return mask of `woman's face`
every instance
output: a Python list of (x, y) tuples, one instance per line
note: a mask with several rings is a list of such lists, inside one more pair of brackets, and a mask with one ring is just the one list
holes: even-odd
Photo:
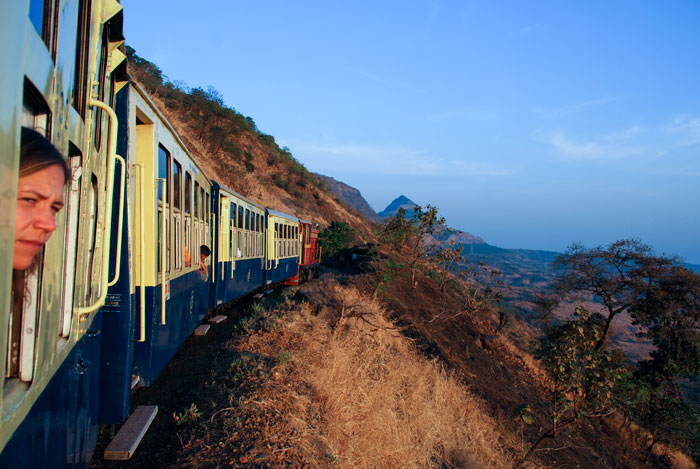
[(58, 165), (52, 165), (30, 174), (19, 178), (18, 185), (15, 225), (13, 268), (19, 270), (27, 269), (55, 229), (55, 217), (64, 205), (63, 199), (64, 175), (62, 168)]

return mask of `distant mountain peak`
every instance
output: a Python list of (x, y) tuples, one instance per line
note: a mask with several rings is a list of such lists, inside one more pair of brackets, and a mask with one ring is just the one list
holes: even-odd
[(419, 205), (412, 201), (404, 195), (401, 195), (395, 199), (382, 211), (377, 214), (383, 219), (388, 217), (393, 216), (397, 213), (400, 208), (404, 208), (406, 211), (408, 216), (412, 216), (413, 212), (413, 207)]

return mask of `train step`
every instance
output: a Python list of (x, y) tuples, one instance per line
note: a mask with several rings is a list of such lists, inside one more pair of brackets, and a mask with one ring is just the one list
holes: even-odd
[(222, 322), (226, 320), (227, 318), (227, 316), (223, 315), (218, 315), (208, 320), (212, 324), (217, 324)]
[(131, 458), (156, 415), (158, 410), (158, 406), (138, 406), (123, 425), (115, 437), (106, 448), (104, 455), (104, 460), (127, 460)]
[(194, 330), (194, 335), (197, 336), (202, 336), (206, 335), (210, 328), (210, 325), (206, 324), (203, 324), (199, 326)]

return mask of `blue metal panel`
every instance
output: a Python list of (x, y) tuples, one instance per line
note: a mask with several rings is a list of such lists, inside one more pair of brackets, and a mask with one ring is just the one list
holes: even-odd
[[(170, 297), (166, 302), (166, 323), (161, 325), (161, 290), (160, 286), (146, 288), (146, 310), (147, 314), (146, 327), (146, 342), (135, 342), (134, 353), (134, 373), (140, 377), (143, 384), (148, 385), (152, 384), (162, 370), (174, 355), (182, 343), (194, 330), (206, 313), (206, 307), (208, 303), (209, 289), (207, 283), (203, 281), (198, 271), (193, 271), (170, 281)], [(138, 327), (134, 327), (134, 336), (138, 335)], [(134, 300), (138, 309), (138, 296)]]
[(298, 257), (279, 259), (276, 267), (267, 271), (267, 275), (266, 279), (272, 284), (288, 279), (297, 275), (299, 263), (298, 262)]
[[(102, 359), (100, 385), (100, 423), (113, 424), (122, 422), (128, 415), (130, 409), (131, 375), (133, 363), (133, 347), (132, 334), (134, 314), (134, 297), (130, 295), (129, 226), (128, 207), (124, 206), (123, 224), (120, 278), (116, 285), (110, 288), (105, 305), (102, 309), (103, 319)], [(117, 147), (118, 154), (128, 155), (128, 85), (117, 94), (115, 111), (119, 117), (119, 129)], [(117, 221), (119, 206), (120, 173), (115, 173), (115, 200), (112, 219)], [(114, 277), (117, 240), (117, 236), (112, 236), (111, 248), (110, 279)]]
[(264, 260), (261, 258), (254, 258), (235, 261), (235, 268), (232, 279), (231, 271), (233, 264), (232, 262), (224, 262), (224, 270), (225, 276), (224, 280), (217, 279), (217, 284), (221, 284), (219, 288), (225, 293), (222, 296), (223, 302), (229, 302), (241, 297), (263, 286), (264, 272)]
[(78, 342), (58, 369), (0, 455), (0, 468), (22, 468), (85, 467), (89, 464), (97, 439), (100, 342), (101, 313), (97, 313), (90, 329)]

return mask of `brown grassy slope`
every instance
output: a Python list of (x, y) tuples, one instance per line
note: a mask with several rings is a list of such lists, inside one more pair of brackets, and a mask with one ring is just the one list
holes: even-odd
[[(418, 288), (411, 287), (411, 274), (407, 270), (398, 268), (386, 276), (386, 269), (364, 279), (366, 292), (374, 291), (379, 283), (381, 287), (378, 297), (406, 335), (414, 339), (420, 350), (444, 363), (446, 367), (458, 374), (473, 393), (484, 400), (490, 416), (498, 422), (504, 435), (523, 433), (524, 441), (511, 443), (506, 448), (516, 457), (521, 456), (550, 424), (548, 408), (550, 382), (538, 363), (528, 352), (528, 343), (535, 337), (528, 325), (513, 318), (505, 328), (498, 330), (499, 320), (497, 308), (483, 307), (477, 311), (467, 308), (458, 294), (444, 294), (435, 279), (423, 271), (418, 273)], [(620, 426), (621, 422), (611, 419), (585, 420), (561, 432), (556, 439), (546, 441), (534, 455), (535, 461), (547, 467), (620, 467), (633, 468), (650, 467), (642, 462), (648, 442)], [(513, 411), (522, 403), (530, 404), (535, 420), (534, 425), (524, 425), (513, 418)], [(666, 467), (678, 464), (673, 455), (659, 454), (652, 458), (651, 467)]]
[[(272, 137), (259, 132), (254, 124), (249, 124), (236, 112), (224, 106), (223, 102), (210, 99), (198, 89), (182, 90), (162, 80), (162, 75), (155, 65), (130, 53), (129, 72), (133, 80), (142, 86), (173, 126), (199, 164), (203, 167), (210, 177), (246, 197), (267, 207), (295, 215), (300, 218), (318, 223), (323, 228), (335, 220), (347, 222), (357, 230), (362, 241), (367, 242), (374, 240), (373, 230), (367, 219), (334, 197), (321, 181), (293, 158), (287, 149), (280, 149)], [(217, 137), (216, 131), (224, 132), (223, 143), (212, 143)]]
[[(262, 466), (357, 467), (509, 467), (511, 459), (502, 451), (496, 424), (484, 413), (481, 401), (470, 394), (458, 380), (439, 365), (420, 356), (409, 341), (398, 333), (377, 302), (360, 294), (352, 287), (340, 287), (332, 277), (303, 287), (305, 303), (288, 302), (260, 317), (267, 325), (235, 344), (236, 353), (270, 363), (268, 380), (258, 380), (254, 391), (236, 402), (220, 419), (243, 415), (250, 428), (230, 433), (228, 438), (209, 427), (209, 433), (188, 440), (180, 454), (176, 465), (193, 466), (207, 462), (231, 460), (240, 464), (254, 463)], [(278, 317), (273, 326), (268, 326), (270, 313)], [(215, 425), (219, 415), (209, 418)]]

